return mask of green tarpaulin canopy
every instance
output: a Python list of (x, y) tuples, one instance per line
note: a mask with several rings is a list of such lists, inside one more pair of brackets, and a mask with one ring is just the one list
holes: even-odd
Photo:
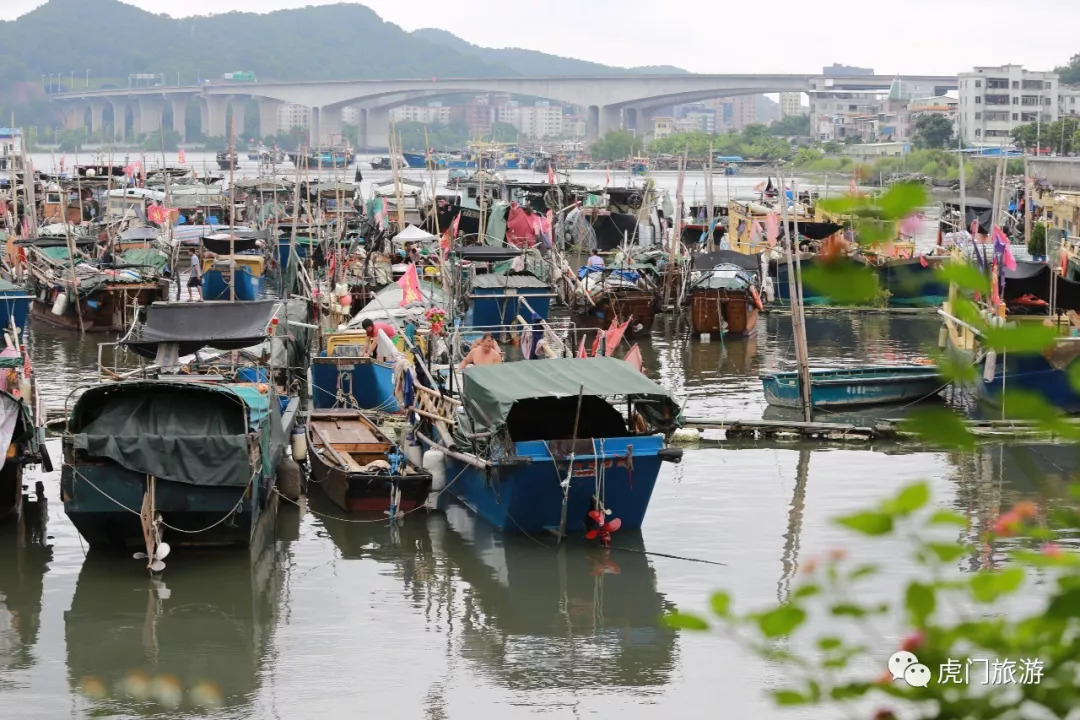
[(576, 397), (583, 384), (584, 395), (595, 397), (630, 396), (652, 400), (666, 406), (672, 418), (678, 415), (678, 405), (668, 391), (623, 360), (609, 357), (571, 358), (524, 361), (468, 367), (463, 374), (463, 390), (467, 411), (476, 425), (493, 429), (504, 426), (515, 402), (543, 398)]
[(163, 252), (159, 250), (150, 248), (143, 249), (134, 249), (126, 251), (122, 256), (122, 260), (121, 264), (141, 266), (151, 268), (159, 273), (163, 272), (168, 265), (169, 261), (169, 257)]
[[(267, 396), (250, 387), (222, 385), (195, 382), (135, 381), (99, 386), (86, 391), (73, 408), (69, 426), (75, 448), (86, 452), (90, 457), (107, 458), (130, 470), (192, 485), (247, 486), (254, 471), (250, 461), (248, 433), (263, 430), (270, 410)], [(268, 459), (264, 448), (264, 466)]]

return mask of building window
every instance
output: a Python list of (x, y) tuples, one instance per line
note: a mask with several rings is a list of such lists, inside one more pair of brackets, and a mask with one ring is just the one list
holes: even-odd
[(982, 113), (980, 112), (975, 112), (974, 115), (974, 119), (976, 120), (980, 120), (981, 118)]
[(1014, 96), (1012, 99), (1012, 104), (1017, 106), (1020, 102), (1020, 98)]
[(1013, 80), (1015, 81), (1012, 81), (1012, 89), (1019, 89), (1020, 87), (1020, 83), (1021, 82)]
[(981, 86), (981, 80), (977, 79), (975, 81), (975, 86), (976, 88), (980, 88)]
[(987, 78), (987, 89), (1008, 89), (1009, 86), (1009, 82), (1007, 78)]
[(1052, 89), (1052, 82), (1050, 81), (1045, 81), (1044, 85), (1044, 89), (1048, 90)]
[(977, 137), (981, 137), (981, 129), (977, 128), (975, 130), (975, 136)]
[(977, 96), (975, 99), (975, 103), (977, 104), (981, 104), (982, 102), (982, 98), (981, 96)]
[(990, 105), (1007, 105), (1009, 101), (1009, 95), (1005, 94), (991, 94), (987, 93), (985, 97), (985, 104)]
[(1017, 113), (1012, 113), (1012, 119), (1014, 122), (1019, 120), (1019, 114)]

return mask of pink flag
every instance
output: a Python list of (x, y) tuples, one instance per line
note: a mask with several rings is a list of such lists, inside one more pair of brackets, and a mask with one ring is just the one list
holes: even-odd
[(751, 238), (751, 244), (753, 245), (761, 243), (763, 229), (760, 221), (755, 220), (752, 227)]
[(611, 356), (618, 347), (629, 324), (633, 318), (632, 316), (620, 325), (616, 316), (610, 327), (605, 333), (605, 355)]
[(634, 344), (626, 354), (623, 359), (634, 367), (640, 372), (644, 372), (642, 358), (640, 349), (638, 345)]
[(859, 194), (858, 188), (856, 182), (855, 176), (853, 175), (850, 182), (849, 188), (850, 194), (854, 196)]
[(1001, 302), (999, 291), (998, 269), (997, 260), (995, 259), (992, 264), (991, 278), (990, 299), (991, 307), (996, 308)]
[(605, 181), (605, 187), (606, 187), (610, 186), (611, 182), (610, 166), (609, 168), (606, 168)]
[(586, 343), (586, 336), (583, 334), (580, 341), (576, 357), (579, 358), (587, 358)]
[(755, 192), (764, 192), (767, 187), (767, 181), (762, 181), (753, 187), (752, 190)]
[(186, 160), (186, 156), (185, 152), (183, 148), (178, 148), (178, 164), (185, 164)]
[(422, 296), (420, 291), (418, 277), (415, 263), (410, 263), (405, 273), (396, 283), (403, 289), (402, 299), (398, 305), (403, 307), (415, 302), (422, 302)]
[(970, 229), (970, 233), (974, 239), (975, 236), (980, 234), (980, 228), (979, 224), (978, 219), (974, 219), (971, 224)]
[(775, 212), (771, 212), (766, 217), (765, 225), (766, 231), (766, 235), (769, 245), (775, 247), (780, 234), (780, 219), (779, 214)]
[(1008, 270), (1014, 270), (1018, 267), (1011, 251), (1009, 239), (999, 227), (995, 227), (993, 231), (995, 242), (1000, 242), (1003, 246), (1003, 257), (1004, 267)]
[(62, 154), (59, 165), (60, 172), (63, 173), (65, 169), (66, 159), (66, 153)]
[(553, 164), (549, 162), (548, 167), (548, 183), (553, 185), (556, 181), (555, 179), (554, 168)]
[(596, 333), (592, 347), (592, 353), (593, 357), (598, 355), (599, 348), (602, 331), (598, 330)]

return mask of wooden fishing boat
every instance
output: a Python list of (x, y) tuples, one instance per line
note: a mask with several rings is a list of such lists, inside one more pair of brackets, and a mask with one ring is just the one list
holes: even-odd
[(432, 476), (429, 472), (410, 463), (399, 449), (360, 410), (312, 410), (307, 423), (308, 453), (313, 483), (339, 507), (347, 511), (386, 511), (393, 517), (398, 511), (407, 512), (423, 504), (431, 490)]
[(761, 270), (760, 256), (723, 250), (695, 255), (693, 259), (694, 271), (690, 274), (689, 297), (691, 325), (695, 334), (714, 334), (747, 335), (755, 332), (762, 307), (759, 287)]
[[(627, 337), (646, 335), (651, 331), (655, 315), (659, 305), (659, 292), (656, 288), (655, 267), (647, 264), (635, 264), (622, 268), (582, 269), (578, 276), (584, 280), (581, 290), (575, 294), (573, 305), (573, 317), (578, 326), (608, 328), (615, 319), (623, 321), (632, 316), (633, 320), (627, 331)], [(650, 281), (642, 281), (642, 276), (647, 273)], [(583, 296), (585, 292), (589, 293), (591, 301)]]
[[(897, 403), (911, 403), (934, 396), (944, 387), (945, 382), (937, 368), (931, 365), (883, 365), (848, 368), (810, 370), (811, 404), (813, 408), (829, 408)], [(759, 374), (767, 402), (780, 407), (800, 408), (802, 403), (799, 386), (799, 372), (763, 372)]]
[(325, 349), (312, 359), (311, 374), (313, 408), (328, 409), (349, 406), (392, 413), (402, 411), (395, 395), (394, 372), (394, 362), (379, 356), (373, 357), (369, 354), (369, 340), (364, 330), (351, 330), (325, 335)]
[(222, 151), (217, 153), (215, 159), (220, 170), (228, 170), (231, 168), (235, 168), (238, 164), (238, 158), (235, 152)]
[(24, 491), (24, 468), (28, 465), (40, 465), (45, 472), (52, 472), (52, 465), (43, 438), (41, 405), (27, 350), (14, 339), (14, 330), (4, 330), (5, 349), (0, 350), (0, 448), (6, 448), (0, 459), (0, 520), (10, 515), (19, 515)]
[(682, 450), (666, 447), (665, 435), (680, 424), (677, 402), (667, 391), (622, 360), (605, 356), (585, 359), (563, 358), (468, 367), (463, 373), (459, 410), (434, 420), (435, 413), (425, 412), (417, 439), (442, 453), (448, 492), (486, 521), (507, 534), (552, 531), (560, 534), (596, 531), (602, 537), (618, 528), (640, 529), (663, 461), (679, 462)]

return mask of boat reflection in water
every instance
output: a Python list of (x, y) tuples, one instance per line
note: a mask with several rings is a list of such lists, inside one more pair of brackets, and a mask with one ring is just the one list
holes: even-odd
[[(247, 553), (190, 552), (170, 560), (168, 574), (159, 579), (117, 560), (115, 556), (91, 549), (80, 570), (71, 607), (65, 614), (68, 678), (87, 716), (122, 716), (199, 711), (226, 708), (242, 713), (236, 717), (256, 716), (246, 705), (251, 703), (259, 688), (263, 664), (271, 651), (272, 634), (282, 602), (289, 542), (274, 539), (275, 529), (271, 525)], [(276, 520), (279, 526), (297, 523), (297, 513), (282, 507)], [(277, 537), (295, 537), (295, 530), (278, 527)]]
[(46, 538), (47, 502), (39, 482), (36, 499), (24, 496), (18, 521), (0, 524), (0, 676), (9, 671), (24, 669), (34, 665), (33, 649), (38, 637), (42, 607), (44, 578), (54, 554)]
[[(660, 623), (660, 616), (672, 607), (656, 589), (656, 575), (646, 554), (640, 533), (619, 531), (611, 549), (570, 541), (558, 547), (546, 536), (543, 543), (521, 535), (503, 535), (461, 505), (450, 503), (445, 514), (412, 515), (396, 525), (347, 523), (328, 519), (321, 523), (345, 559), (370, 559), (393, 566), (391, 574), (400, 578), (419, 609), (430, 614), (432, 606), (441, 608), (431, 617), (437, 624), (448, 613), (446, 631), (461, 636), (457, 645), (463, 657), (479, 665), (476, 672), (514, 690), (535, 690), (557, 688), (642, 688), (646, 693), (669, 682), (676, 660), (676, 634)], [(312, 496), (312, 509), (319, 512), (336, 509), (323, 499)]]

